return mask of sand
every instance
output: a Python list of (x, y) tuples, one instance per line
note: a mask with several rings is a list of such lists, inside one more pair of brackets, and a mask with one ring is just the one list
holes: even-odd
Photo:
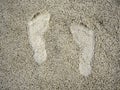
[[(0, 90), (120, 90), (120, 4), (119, 0), (0, 0)], [(79, 66), (80, 60), (79, 62), (80, 47), (76, 43), (70, 30), (71, 23), (75, 23), (78, 25), (82, 24), (94, 32), (95, 40), (94, 50), (94, 54), (92, 58), (92, 62), (90, 64), (92, 69), (90, 74), (87, 77), (81, 74), (79, 70)], [(49, 22), (49, 29), (44, 33), (45, 49), (47, 54), (47, 58), (43, 63), (39, 64), (35, 62), (34, 55), (35, 53), (30, 43), (28, 34), (29, 28), (28, 24), (31, 20), (38, 12), (42, 14), (42, 13), (47, 12), (51, 15)]]

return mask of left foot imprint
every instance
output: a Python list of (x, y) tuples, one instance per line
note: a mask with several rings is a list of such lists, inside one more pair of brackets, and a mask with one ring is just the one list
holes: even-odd
[(34, 52), (34, 57), (35, 61), (39, 64), (44, 63), (42, 62), (46, 61), (47, 55), (45, 47), (44, 33), (46, 32), (49, 26), (50, 14), (47, 12), (42, 14), (37, 13), (28, 24), (29, 30), (28, 32), (29, 36), (29, 40), (31, 45)]

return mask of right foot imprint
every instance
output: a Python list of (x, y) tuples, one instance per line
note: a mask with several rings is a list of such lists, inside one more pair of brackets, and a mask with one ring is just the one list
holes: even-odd
[(92, 58), (94, 53), (94, 43), (95, 45), (94, 36), (94, 32), (93, 31), (88, 29), (88, 28), (83, 25), (71, 24), (70, 29), (71, 32), (73, 36), (74, 41), (78, 44), (81, 49), (82, 47), (82, 54), (79, 58), (80, 61), (79, 66), (80, 73), (85, 76), (89, 76), (87, 75), (91, 74), (91, 68), (90, 63), (92, 62)]

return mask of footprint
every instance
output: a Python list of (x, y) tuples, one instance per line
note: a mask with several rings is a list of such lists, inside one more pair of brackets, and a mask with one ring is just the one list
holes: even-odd
[(71, 24), (70, 29), (71, 32), (73, 36), (73, 38), (76, 43), (77, 44), (78, 44), (82, 51), (80, 56), (79, 57), (80, 63), (79, 64), (79, 68), (80, 72), (82, 75), (87, 76), (91, 74), (91, 65), (90, 65), (92, 61), (92, 58), (94, 54), (94, 47), (95, 43), (94, 38), (94, 32), (93, 31), (88, 29), (88, 28), (83, 25)]
[(34, 57), (35, 61), (39, 64), (44, 63), (42, 62), (46, 61), (47, 55), (45, 47), (44, 33), (48, 30), (49, 26), (50, 14), (47, 12), (46, 12), (42, 14), (39, 13), (35, 14), (31, 20), (31, 21), (28, 22), (28, 26), (29, 28), (28, 32), (30, 45), (31, 45), (34, 52)]

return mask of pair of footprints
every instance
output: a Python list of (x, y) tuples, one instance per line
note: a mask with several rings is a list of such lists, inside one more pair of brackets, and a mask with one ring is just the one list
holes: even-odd
[[(82, 75), (87, 76), (90, 74), (91, 74), (91, 68), (90, 63), (91, 63), (94, 52), (94, 43), (95, 45), (94, 38), (94, 32), (91, 30), (90, 30), (86, 27), (82, 25), (72, 24), (71, 23), (70, 30), (72, 34), (73, 38), (73, 39), (76, 43), (77, 44), (82, 48), (81, 56), (79, 56), (80, 63), (79, 64), (79, 70)], [(46, 13), (40, 14), (39, 14), (35, 17), (28, 23), (29, 29), (28, 34), (29, 32), (29, 37), (30, 43), (34, 52), (34, 57), (35, 61), (39, 64), (44, 63), (42, 62), (46, 61), (47, 57), (46, 49), (45, 48), (44, 33), (48, 30), (49, 26), (50, 15), (47, 11)]]

